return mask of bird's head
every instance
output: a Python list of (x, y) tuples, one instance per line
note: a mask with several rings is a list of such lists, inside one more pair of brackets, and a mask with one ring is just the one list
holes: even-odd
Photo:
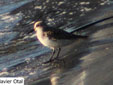
[(43, 26), (42, 21), (37, 21), (34, 25), (34, 30), (36, 31), (41, 28), (42, 28), (42, 24)]

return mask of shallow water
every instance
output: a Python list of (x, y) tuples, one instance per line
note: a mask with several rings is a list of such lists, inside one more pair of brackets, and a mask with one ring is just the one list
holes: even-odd
[[(42, 0), (1, 0), (0, 3), (0, 75), (1, 77), (6, 76), (21, 76), (25, 78), (25, 85), (50, 85), (50, 83), (53, 85), (104, 85), (112, 83), (112, 77), (109, 75), (113, 75), (112, 70), (112, 49), (113, 36), (112, 21), (113, 19), (109, 19), (109, 20), (92, 26), (87, 28), (87, 29), (80, 30), (75, 33), (83, 35), (90, 35), (89, 39), (85, 40), (80, 40), (78, 44), (76, 46), (76, 42), (66, 47), (62, 48), (60, 58), (64, 60), (62, 60), (53, 62), (54, 63), (46, 64), (47, 65), (42, 64), (43, 62), (48, 60), (50, 55), (51, 51), (50, 49), (43, 46), (40, 43), (37, 39), (35, 35), (35, 32), (32, 32), (34, 22), (40, 19), (44, 20), (49, 26), (57, 27), (61, 29), (64, 29), (70, 32), (71, 31), (84, 24), (90, 23), (93, 21), (101, 19), (105, 17), (110, 17), (113, 13), (112, 9), (112, 4), (109, 2), (101, 0), (99, 1), (93, 1), (88, 0), (87, 2), (81, 1), (83, 0), (78, 1), (72, 0), (70, 2), (67, 0), (61, 0), (63, 1), (55, 0), (48, 0), (45, 2)], [(100, 68), (103, 67), (105, 68)], [(100, 71), (97, 70), (99, 69)], [(103, 79), (101, 78), (104, 77)]]

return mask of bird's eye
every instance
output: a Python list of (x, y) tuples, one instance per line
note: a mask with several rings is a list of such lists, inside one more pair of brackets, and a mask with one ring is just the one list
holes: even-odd
[(41, 24), (37, 24), (36, 27), (39, 27), (40, 25)]

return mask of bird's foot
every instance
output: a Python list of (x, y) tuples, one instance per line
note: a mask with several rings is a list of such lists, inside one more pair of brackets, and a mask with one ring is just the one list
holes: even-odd
[(45, 64), (50, 63), (54, 61), (54, 59), (51, 59), (49, 60), (43, 63)]
[(55, 59), (51, 59), (43, 63), (45, 64), (57, 61), (61, 60), (58, 58), (53, 58)]

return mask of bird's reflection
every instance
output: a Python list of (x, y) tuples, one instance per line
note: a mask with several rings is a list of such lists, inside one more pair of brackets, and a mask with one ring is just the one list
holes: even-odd
[[(51, 84), (54, 85), (69, 85), (69, 81), (70, 82), (72, 83), (73, 81), (73, 85), (75, 85), (74, 81), (76, 81), (76, 83), (83, 83), (79, 85), (84, 85), (83, 82), (84, 77), (86, 76), (86, 72), (81, 69), (84, 69), (80, 66), (79, 65), (82, 61), (79, 59), (89, 53), (89, 50), (87, 50), (83, 49), (84, 48), (88, 48), (87, 45), (88, 43), (86, 39), (86, 41), (80, 40), (78, 44), (76, 43), (71, 44), (71, 45), (64, 48), (63, 49), (62, 53), (61, 51), (62, 55), (61, 53), (60, 57), (63, 56), (65, 57), (59, 61), (54, 61), (56, 62), (50, 63), (55, 66), (56, 66), (56, 68), (52, 73), (50, 77)], [(81, 72), (80, 74), (76, 74), (79, 72)], [(80, 77), (77, 79), (75, 78)], [(75, 69), (77, 70), (72, 70)], [(80, 49), (82, 48), (82, 50)], [(73, 79), (74, 78), (76, 79)], [(66, 82), (68, 83), (65, 83)]]
[[(93, 82), (94, 84), (92, 85), (95, 85), (94, 79), (96, 82), (98, 78), (99, 79), (97, 75), (94, 75), (98, 73), (99, 74), (103, 74), (99, 76), (102, 77), (104, 73), (103, 71), (103, 73), (97, 70), (101, 68), (101, 64), (103, 65), (101, 61), (103, 59), (109, 59), (108, 56), (105, 56), (107, 52), (110, 56), (112, 54), (111, 51), (107, 51), (106, 48), (112, 46), (109, 46), (112, 41), (111, 35), (108, 34), (111, 34), (113, 29), (111, 28), (109, 29), (107, 28), (111, 26), (110, 24), (112, 23), (107, 23), (100, 31), (99, 28), (94, 28), (99, 30), (92, 33), (94, 33), (88, 40), (84, 41), (80, 41), (80, 43), (76, 45), (74, 44), (66, 48), (64, 48), (62, 53), (64, 53), (65, 50), (68, 55), (66, 55), (63, 59), (64, 63), (60, 63), (58, 69), (57, 67), (53, 73), (50, 78), (51, 82), (52, 85), (84, 85), (91, 85), (92, 83)], [(101, 80), (98, 80), (98, 83), (101, 81), (103, 83)], [(107, 68), (106, 70), (105, 72), (107, 72)], [(106, 75), (108, 74), (106, 73), (105, 73)], [(93, 79), (92, 80), (92, 81), (89, 80)], [(98, 61), (98, 66), (97, 64)], [(107, 40), (106, 38), (107, 36)], [(106, 66), (107, 64), (104, 66)], [(93, 63), (95, 64), (92, 64)]]

